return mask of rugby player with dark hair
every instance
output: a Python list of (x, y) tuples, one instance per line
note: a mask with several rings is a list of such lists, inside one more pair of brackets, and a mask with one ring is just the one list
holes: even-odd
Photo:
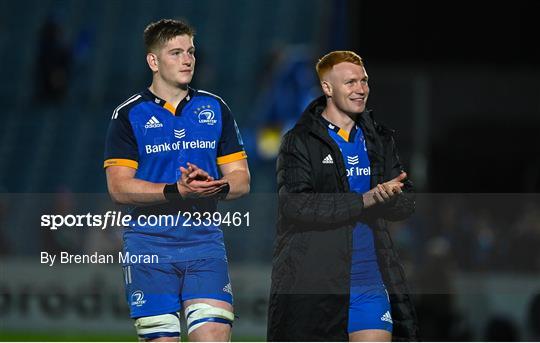
[[(241, 137), (230, 109), (221, 98), (211, 93), (190, 87), (195, 65), (194, 30), (184, 22), (175, 20), (160, 20), (147, 26), (144, 32), (147, 63), (153, 75), (152, 83), (149, 88), (127, 99), (114, 110), (107, 135), (104, 166), (110, 195), (117, 203), (133, 205), (133, 216), (154, 214), (201, 213), (215, 213), (218, 201), (235, 199), (249, 193), (250, 175)], [(124, 273), (127, 299), (139, 338), (148, 341), (178, 341), (180, 336), (179, 310), (183, 309), (187, 322), (189, 340), (199, 341), (229, 341), (234, 318), (232, 290), (228, 273), (228, 264), (221, 228), (215, 224), (192, 227), (181, 221), (174, 224), (152, 227), (135, 224), (124, 233), (124, 253), (158, 255), (159, 263), (124, 264)]]

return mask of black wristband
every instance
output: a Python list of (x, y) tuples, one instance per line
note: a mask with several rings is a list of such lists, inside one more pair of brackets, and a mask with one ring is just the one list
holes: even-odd
[(170, 202), (175, 201), (182, 200), (182, 197), (179, 190), (177, 183), (174, 183), (170, 184), (166, 184), (163, 190), (163, 194), (164, 194), (166, 200)]
[(228, 182), (217, 194), (217, 196), (216, 196), (218, 200), (222, 200), (225, 199), (230, 191), (230, 186)]

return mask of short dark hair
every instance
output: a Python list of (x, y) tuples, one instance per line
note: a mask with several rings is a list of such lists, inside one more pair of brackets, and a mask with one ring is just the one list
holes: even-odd
[(186, 35), (193, 37), (195, 34), (195, 30), (190, 25), (183, 21), (170, 19), (163, 19), (151, 23), (145, 28), (143, 36), (146, 50), (147, 53), (158, 49), (170, 40), (177, 36)]

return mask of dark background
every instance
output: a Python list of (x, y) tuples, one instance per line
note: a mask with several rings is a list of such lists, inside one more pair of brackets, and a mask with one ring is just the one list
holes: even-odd
[[(427, 190), (433, 192), (538, 192), (540, 188), (540, 145), (536, 139), (540, 126), (540, 95), (539, 74), (540, 46), (538, 42), (538, 4), (532, 1), (520, 1), (502, 5), (475, 2), (429, 3), (402, 2), (389, 4), (380, 2), (349, 1), (349, 44), (362, 54), (370, 65), (399, 67), (427, 73), (431, 87), (429, 111), (430, 125), (426, 128), (428, 171)], [(400, 124), (401, 133), (410, 134), (410, 125)], [(386, 102), (393, 96), (389, 95), (377, 101)]]

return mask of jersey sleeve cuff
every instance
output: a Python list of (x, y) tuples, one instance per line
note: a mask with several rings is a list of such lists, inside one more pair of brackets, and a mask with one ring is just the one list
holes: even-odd
[(247, 155), (245, 151), (240, 151), (238, 152), (218, 157), (217, 160), (217, 164), (220, 165), (229, 163), (248, 158), (247, 157)]
[(103, 167), (106, 168), (112, 166), (122, 166), (129, 167), (135, 169), (139, 168), (138, 167), (138, 162), (133, 160), (127, 159), (108, 159), (104, 161), (104, 163)]

